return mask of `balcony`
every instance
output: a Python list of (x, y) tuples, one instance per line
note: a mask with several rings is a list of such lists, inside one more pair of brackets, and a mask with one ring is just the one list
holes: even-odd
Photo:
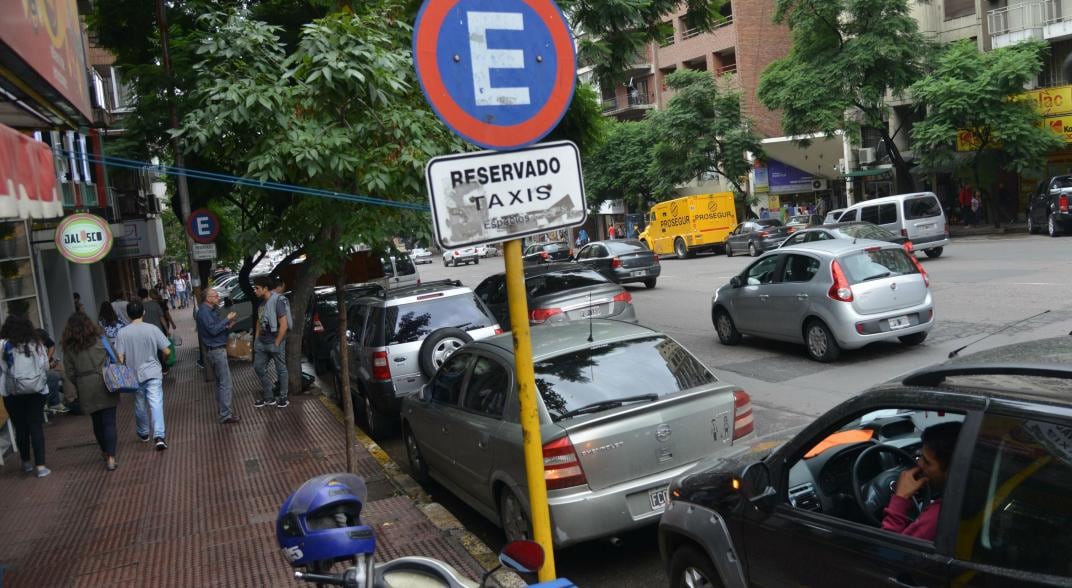
[(1038, 0), (991, 10), (987, 12), (987, 22), (991, 37), (991, 46), (996, 49), (1009, 46), (1028, 39), (1044, 39), (1045, 10), (1044, 4), (1051, 3)]
[(612, 116), (624, 120), (635, 120), (643, 117), (645, 111), (649, 110), (654, 108), (655, 98), (654, 94), (648, 93), (637, 92), (627, 97), (616, 97), (604, 99), (602, 105), (602, 114), (605, 116)]
[(1043, 5), (1043, 37), (1050, 41), (1057, 41), (1072, 38), (1072, 0), (1044, 0)]
[(731, 63), (720, 67), (717, 67), (714, 72), (716, 77), (721, 77), (728, 74), (735, 74), (737, 71), (737, 63)]

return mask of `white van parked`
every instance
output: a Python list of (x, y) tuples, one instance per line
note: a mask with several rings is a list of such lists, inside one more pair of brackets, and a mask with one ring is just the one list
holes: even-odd
[(938, 258), (950, 241), (946, 217), (937, 197), (933, 192), (919, 192), (878, 198), (857, 203), (846, 209), (837, 222), (866, 221), (887, 229), (910, 240), (915, 250), (923, 250), (929, 258)]

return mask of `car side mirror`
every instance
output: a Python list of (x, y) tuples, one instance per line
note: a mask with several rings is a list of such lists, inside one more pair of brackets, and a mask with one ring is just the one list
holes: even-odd
[(741, 280), (739, 276), (733, 276), (730, 280), (730, 286), (734, 288), (740, 288), (742, 284)]
[(420, 400), (426, 402), (431, 400), (431, 389), (428, 384), (424, 384), (421, 388), (418, 397)]
[(765, 462), (756, 462), (746, 467), (742, 472), (740, 477), (741, 495), (756, 508), (762, 510), (770, 510), (774, 505), (774, 500), (777, 492), (771, 483), (771, 471)]

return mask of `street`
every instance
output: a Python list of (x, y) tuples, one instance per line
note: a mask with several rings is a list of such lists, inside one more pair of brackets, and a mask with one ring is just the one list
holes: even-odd
[[(627, 285), (641, 323), (671, 335), (714, 371), (719, 378), (739, 385), (753, 397), (757, 436), (782, 437), (787, 429), (805, 424), (839, 402), (878, 383), (913, 370), (945, 360), (949, 352), (1012, 323), (1007, 330), (968, 348), (965, 353), (1025, 340), (1067, 334), (1072, 328), (1072, 304), (1067, 297), (1072, 281), (1068, 268), (1068, 245), (1062, 240), (1020, 234), (958, 238), (939, 259), (919, 258), (930, 276), (938, 323), (924, 344), (911, 349), (896, 343), (878, 343), (857, 351), (846, 351), (837, 363), (823, 364), (810, 360), (801, 346), (746, 337), (738, 347), (720, 345), (710, 321), (711, 292), (749, 264), (752, 258), (701, 255), (689, 260), (664, 259), (657, 288), (650, 290), (640, 285)], [(602, 541), (576, 546), (556, 554), (558, 573), (584, 586), (649, 586), (666, 584), (665, 574), (659, 558), (655, 527), (635, 531), (613, 541)], [(436, 256), (433, 264), (418, 265), (422, 281), (451, 278), (473, 288), (486, 276), (503, 271), (503, 257), (484, 258), (478, 265), (444, 268)], [(433, 482), (427, 490), (494, 550), (502, 546), (502, 532)], [(401, 467), (406, 468), (405, 449), (399, 438), (387, 440), (381, 445)], [(1047, 314), (1025, 321), (1021, 319), (1048, 310)]]

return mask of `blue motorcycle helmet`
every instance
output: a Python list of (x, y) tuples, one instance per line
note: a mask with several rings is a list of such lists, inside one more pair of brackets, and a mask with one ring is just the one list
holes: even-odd
[(363, 479), (355, 474), (337, 473), (318, 476), (307, 481), (284, 501), (277, 518), (277, 540), (286, 560), (294, 567), (330, 568), (331, 564), (375, 551), (375, 538), (371, 528), (361, 524), (360, 514), (367, 497), (367, 488)]

